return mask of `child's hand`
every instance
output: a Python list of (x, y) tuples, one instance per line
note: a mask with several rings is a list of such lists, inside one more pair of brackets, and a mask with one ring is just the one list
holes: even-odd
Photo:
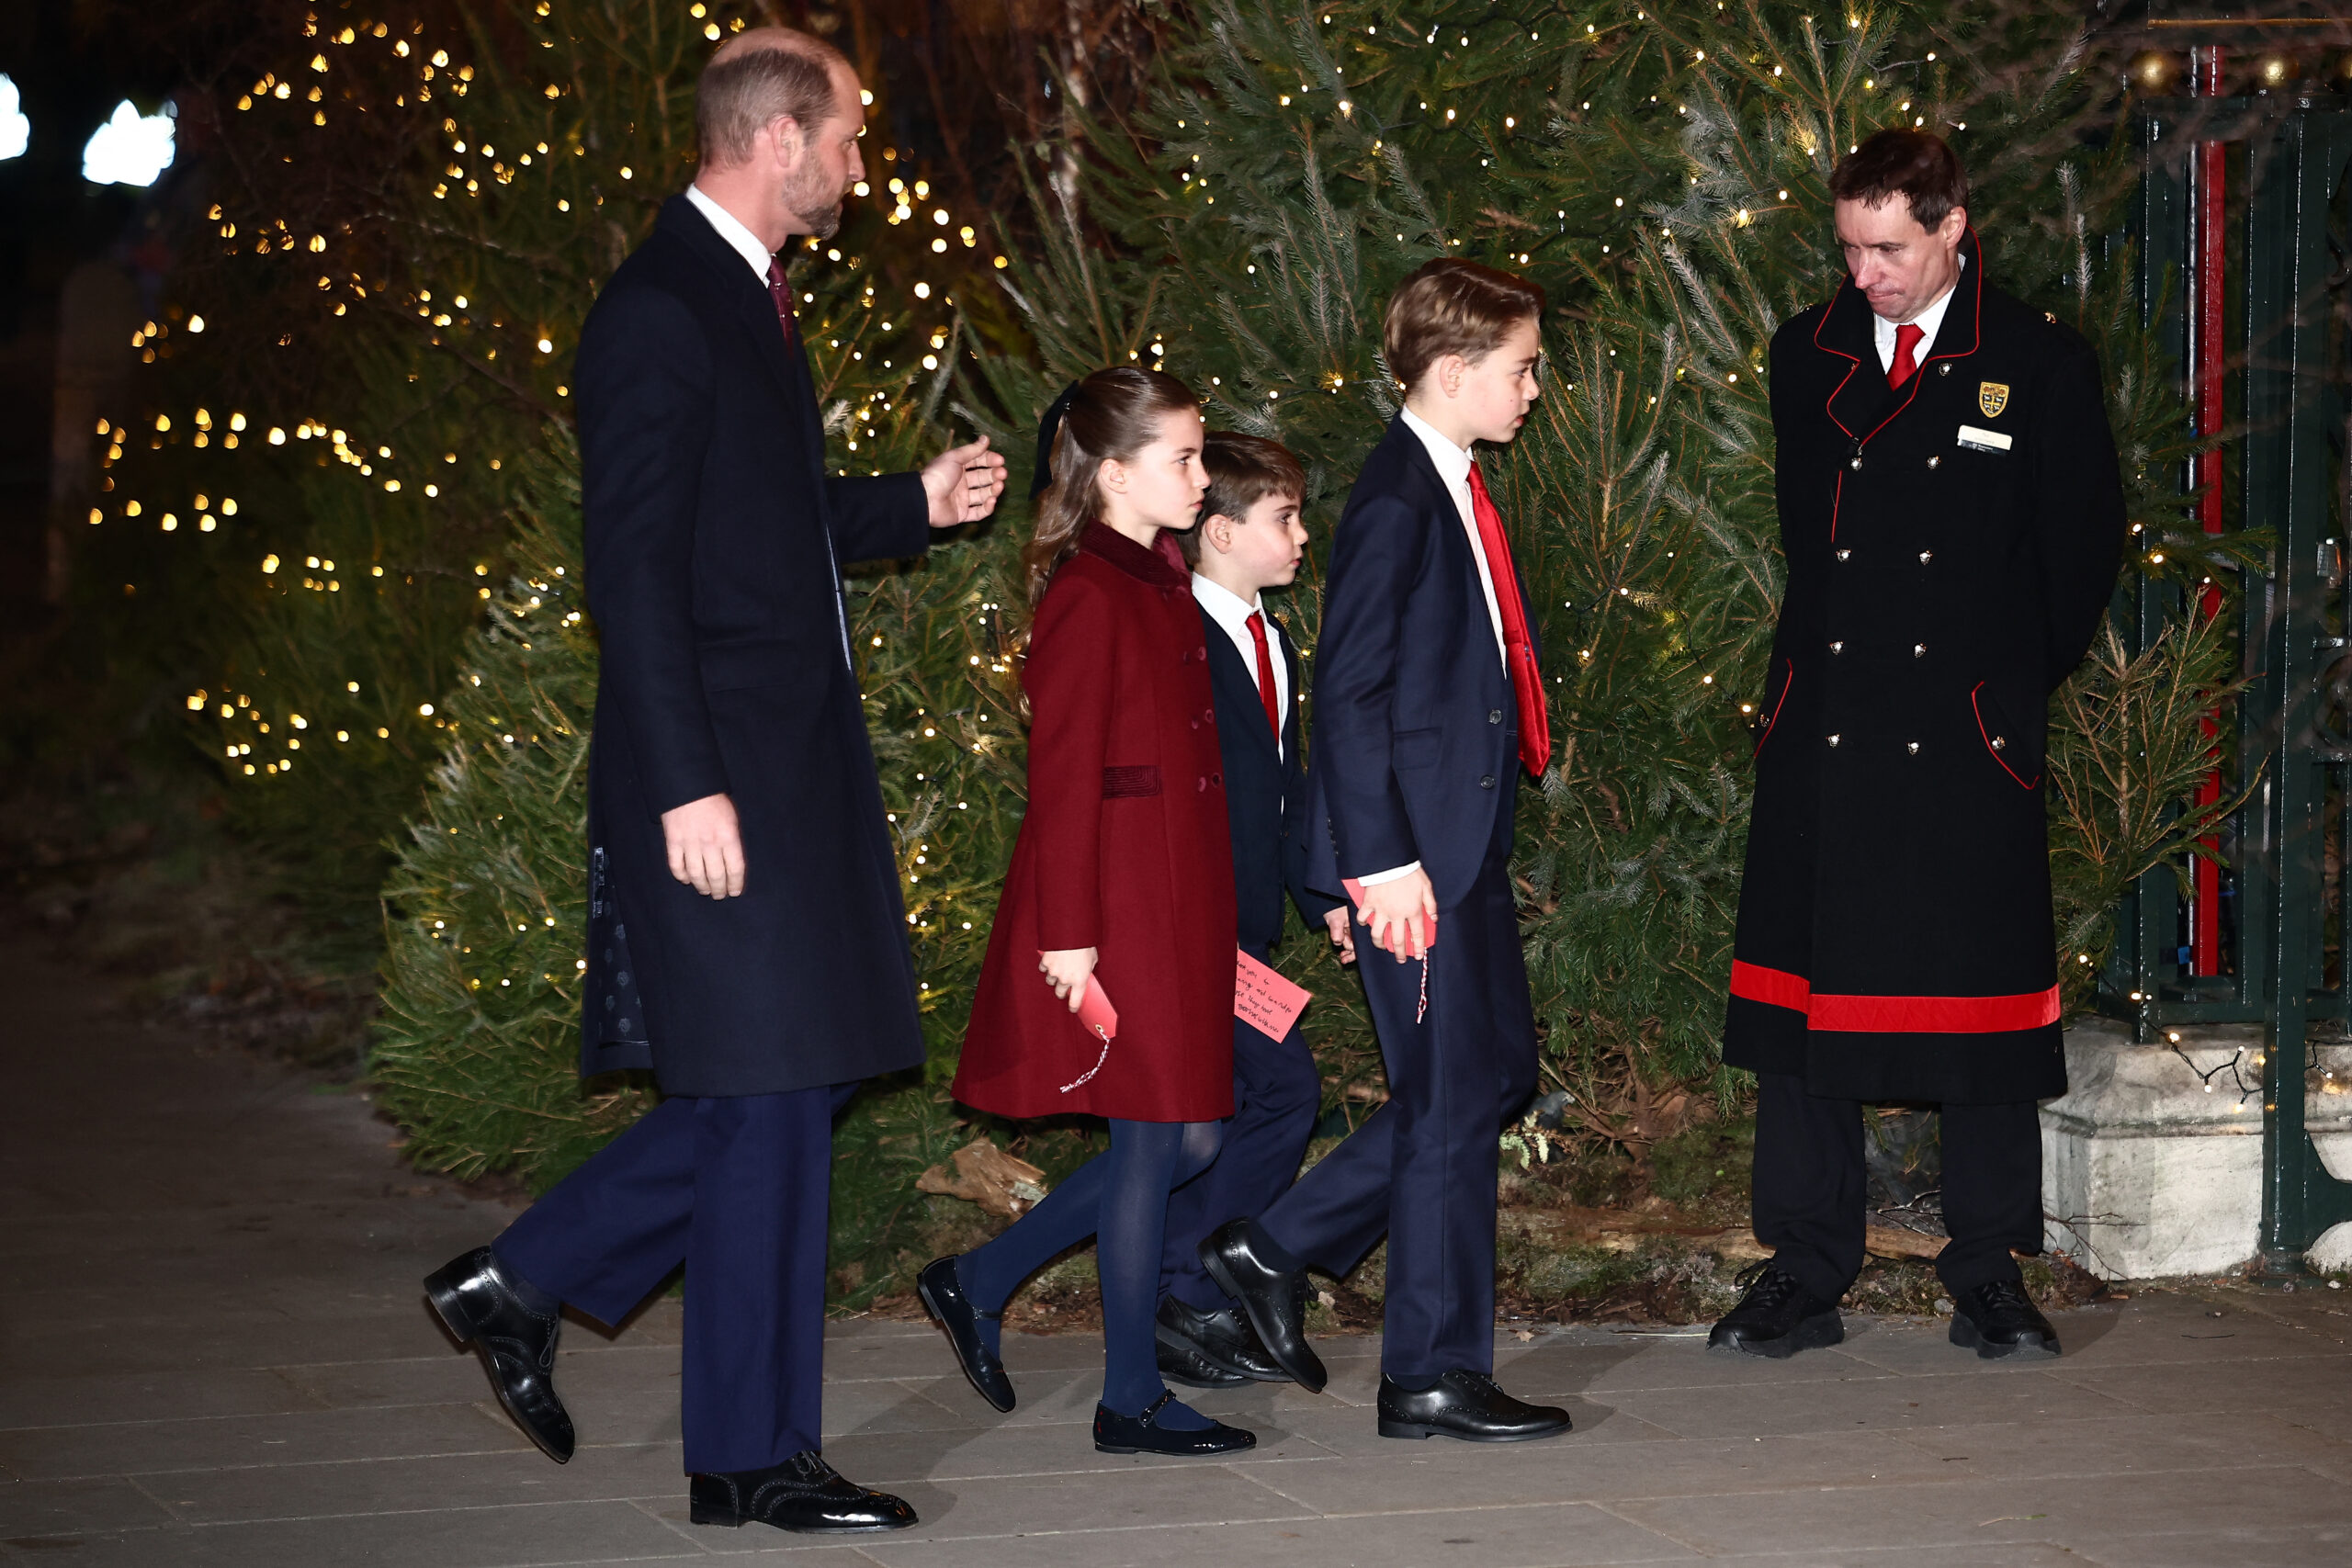
[(1069, 1010), (1074, 1014), (1079, 1011), (1086, 995), (1091, 974), (1098, 962), (1098, 951), (1094, 946), (1081, 949), (1045, 951), (1040, 953), (1039, 968), (1058, 997), (1066, 998)]
[(1426, 955), (1425, 938), (1437, 913), (1432, 887), (1424, 870), (1417, 868), (1406, 874), (1363, 888), (1363, 903), (1357, 912), (1375, 947), (1392, 953), (1398, 963)]
[(1324, 917), (1330, 940), (1340, 951), (1340, 961), (1344, 964), (1354, 964), (1356, 957), (1349, 912), (1343, 906), (1328, 911)]

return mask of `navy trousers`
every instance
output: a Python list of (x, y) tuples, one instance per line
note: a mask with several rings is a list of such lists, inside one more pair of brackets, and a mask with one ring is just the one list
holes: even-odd
[[(1867, 1181), (1860, 1102), (1815, 1097), (1798, 1075), (1760, 1073), (1753, 1170), (1752, 1224), (1758, 1240), (1775, 1248), (1775, 1262), (1816, 1295), (1832, 1303), (1843, 1296), (1860, 1272), (1865, 1254)], [(1950, 1241), (1937, 1259), (1938, 1274), (1954, 1296), (1997, 1280), (2022, 1278), (2011, 1251), (2039, 1253), (2043, 1236), (2040, 1126), (2036, 1101), (1946, 1105), (1940, 1107), (1941, 1206)]]
[(757, 1471), (820, 1446), (824, 1300), (832, 1118), (857, 1088), (854, 1084), (763, 1095), (666, 1100), (522, 1214), (492, 1245), (500, 1262), (540, 1290), (606, 1325), (617, 1325), (683, 1263), (686, 1277), (682, 1381), (684, 1467), (689, 1473)]
[[(1312, 1056), (1296, 1024), (1278, 1042), (1237, 1018), (1234, 1030), (1235, 1114), (1227, 1122), (1222, 1147), (1215, 1162), (1200, 1176), (1170, 1194), (1162, 1289), (1201, 1311), (1217, 1311), (1233, 1304), (1207, 1277), (1198, 1259), (1198, 1244), (1216, 1228), (1236, 1218), (1261, 1214), (1287, 1190), (1296, 1175), (1319, 1110), (1321, 1085)], [(1247, 949), (1261, 962), (1268, 962), (1270, 951), (1261, 946)]]
[(1360, 921), (1355, 932), (1359, 966), (1383, 1052), (1390, 1099), (1256, 1220), (1293, 1257), (1338, 1276), (1349, 1271), (1386, 1234), (1388, 1240), (1383, 1370), (1389, 1376), (1420, 1384), (1453, 1369), (1492, 1372), (1498, 1133), (1532, 1093), (1538, 1070), (1532, 1007), (1508, 872), (1511, 832), (1510, 801), (1499, 801), (1496, 830), (1472, 890), (1457, 906), (1441, 909), (1437, 939), (1427, 958), (1427, 1012), (1421, 1012), (1422, 965), (1376, 950)]

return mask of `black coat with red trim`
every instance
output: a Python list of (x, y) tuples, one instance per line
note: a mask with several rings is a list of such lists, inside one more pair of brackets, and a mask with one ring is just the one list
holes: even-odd
[(1988, 285), (1973, 232), (1962, 241), (1965, 265), (1923, 364), (1900, 389), (1886, 386), (1867, 300), (1852, 285), (1782, 326), (1770, 346), (1778, 502), (1788, 581), (1761, 707), (1755, 791), (1725, 1038), (1726, 1061), (1754, 1071), (1802, 1075), (1814, 1093), (1839, 1099), (1999, 1103), (2064, 1092), (2042, 784), (2047, 699), (2085, 655), (2112, 592), (2124, 536), (2124, 503), (2096, 352), (2075, 331)]

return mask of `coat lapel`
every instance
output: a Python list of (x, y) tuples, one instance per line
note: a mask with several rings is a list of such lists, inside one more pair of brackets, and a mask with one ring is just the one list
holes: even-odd
[[(1234, 711), (1260, 716), (1261, 722), (1242, 725), (1253, 738), (1250, 744), (1262, 749), (1270, 761), (1275, 757), (1275, 740), (1271, 726), (1262, 725), (1262, 703), (1254, 669), (1249, 667), (1232, 639), (1204, 607), (1200, 612), (1210, 656), (1212, 678), (1219, 706), (1231, 705)], [(1275, 635), (1270, 620), (1269, 637)]]
[(1848, 280), (1834, 296), (1815, 333), (1815, 346), (1849, 363), (1827, 402), (1828, 416), (1853, 441), (1856, 456), (1875, 434), (1909, 408), (1939, 362), (1972, 355), (1979, 347), (1984, 268), (1978, 239), (1972, 229), (1965, 231), (1958, 251), (1965, 263), (1939, 327), (1931, 352), (1902, 388), (1889, 389), (1879, 365), (1873, 316), (1865, 296)]

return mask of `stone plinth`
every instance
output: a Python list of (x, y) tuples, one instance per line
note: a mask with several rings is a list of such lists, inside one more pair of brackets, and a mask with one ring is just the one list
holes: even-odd
[[(2070, 1030), (2065, 1037), (2071, 1092), (2041, 1108), (2046, 1245), (2105, 1279), (2220, 1274), (2249, 1263), (2257, 1251), (2263, 1140), (2260, 1057), (2266, 1039), (2259, 1026), (2208, 1026), (2166, 1032), (2175, 1038), (2149, 1045), (2133, 1044), (2126, 1025), (2091, 1019)], [(2352, 1179), (2352, 1094), (2312, 1092), (2307, 1123), (2331, 1174)], [(2352, 1079), (2352, 1046), (2323, 1047), (2314, 1091)], [(2324, 1235), (2310, 1256), (2323, 1269), (2352, 1264), (2352, 1224)]]

